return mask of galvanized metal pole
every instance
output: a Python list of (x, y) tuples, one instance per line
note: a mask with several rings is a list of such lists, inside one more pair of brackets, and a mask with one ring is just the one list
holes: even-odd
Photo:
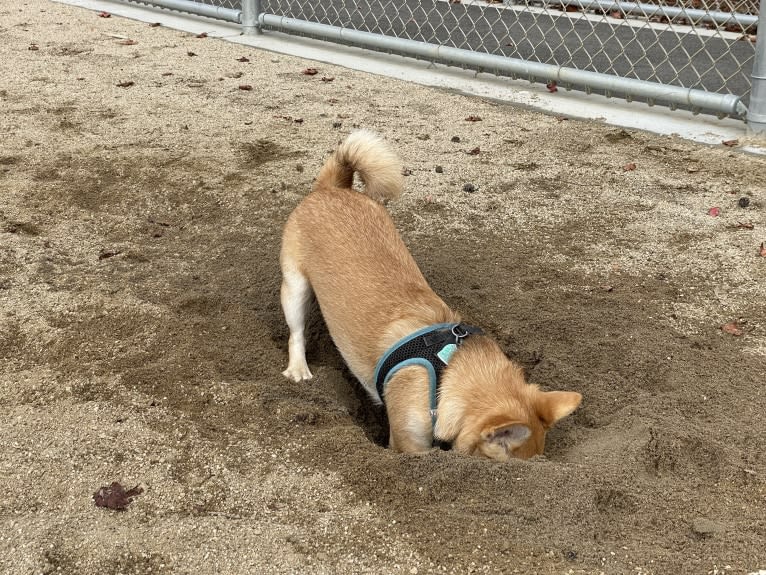
[(242, 20), (242, 26), (244, 34), (249, 35), (257, 35), (262, 33), (261, 25), (259, 21), (259, 16), (261, 12), (261, 0), (241, 0)]
[(751, 93), (747, 116), (748, 133), (766, 135), (766, 1), (760, 1), (758, 31), (753, 69), (751, 76)]

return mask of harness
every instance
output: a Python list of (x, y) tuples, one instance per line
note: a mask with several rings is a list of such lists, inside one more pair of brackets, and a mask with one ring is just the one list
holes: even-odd
[(400, 369), (414, 365), (425, 367), (429, 374), (430, 413), (433, 425), (435, 425), (441, 372), (447, 365), (451, 357), (466, 337), (472, 334), (483, 334), (481, 329), (460, 323), (442, 323), (429, 326), (417, 331), (394, 344), (378, 361), (375, 371), (374, 379), (379, 398), (384, 401), (385, 388), (390, 378)]

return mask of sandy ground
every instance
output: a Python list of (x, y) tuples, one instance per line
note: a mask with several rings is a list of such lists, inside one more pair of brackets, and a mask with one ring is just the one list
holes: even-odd
[[(766, 484), (766, 259), (757, 253), (766, 236), (766, 160), (736, 151), (550, 116), (245, 47), (38, 0), (0, 4), (0, 572), (109, 574), (370, 573), (745, 573), (766, 567), (764, 488)], [(503, 465), (439, 451), (420, 457), (398, 456), (385, 448), (386, 423), (345, 370), (317, 314), (311, 319), (309, 361), (316, 379), (301, 385), (283, 381), (287, 333), (278, 304), (280, 227), (333, 147), (356, 125), (377, 130), (393, 143), (409, 172), (404, 198), (389, 207), (404, 237), (434, 288), (469, 320), (496, 337), (536, 384), (583, 392), (583, 406), (550, 435), (546, 457)], [(145, 489), (123, 512), (95, 507), (92, 493), (113, 481)], [(734, 320), (740, 336), (721, 331)]]

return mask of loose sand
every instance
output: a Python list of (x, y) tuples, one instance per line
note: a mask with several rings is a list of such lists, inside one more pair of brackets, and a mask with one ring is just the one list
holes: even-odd
[[(1, 4), (0, 10), (0, 572), (109, 574), (382, 573), (745, 573), (766, 567), (766, 425), (766, 259), (757, 253), (766, 236), (766, 160), (732, 150), (551, 116), (267, 52), (39, 0)], [(311, 321), (309, 360), (316, 379), (300, 385), (283, 380), (287, 333), (278, 303), (280, 227), (330, 151), (355, 126), (378, 130), (392, 143), (410, 172), (402, 201), (389, 205), (394, 219), (433, 287), (468, 319), (495, 336), (535, 383), (584, 393), (583, 407), (550, 434), (546, 458), (503, 465), (439, 451), (417, 458), (385, 450), (386, 423), (347, 373), (317, 313)], [(146, 489), (123, 513), (95, 507), (92, 493), (113, 481)], [(720, 326), (736, 320), (743, 335), (724, 333)]]

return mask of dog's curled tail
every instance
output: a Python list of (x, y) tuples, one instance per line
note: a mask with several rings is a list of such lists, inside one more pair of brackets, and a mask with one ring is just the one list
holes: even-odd
[(313, 190), (320, 190), (324, 188), (342, 188), (351, 189), (353, 184), (353, 176), (356, 171), (364, 185), (364, 193), (377, 201), (384, 201), (398, 198), (401, 194), (403, 186), (403, 179), (400, 160), (387, 143), (375, 133), (365, 130), (358, 130), (351, 133), (330, 158), (326, 161), (319, 174)]

